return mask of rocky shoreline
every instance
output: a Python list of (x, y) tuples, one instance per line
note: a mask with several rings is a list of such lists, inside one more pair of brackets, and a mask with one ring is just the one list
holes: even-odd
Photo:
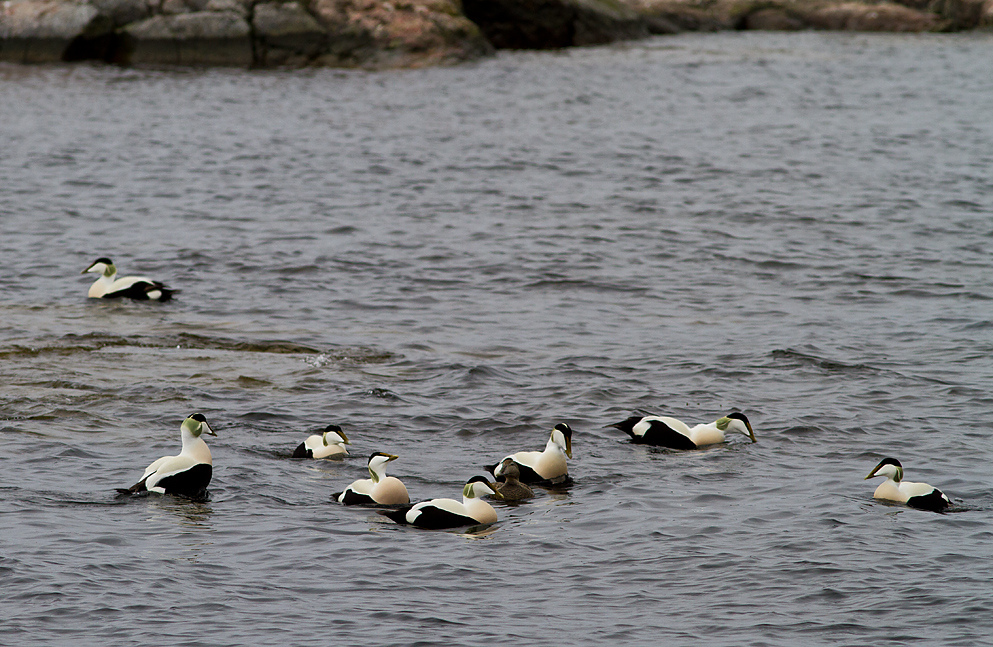
[(0, 5), (0, 61), (23, 63), (94, 60), (126, 65), (234, 66), (240, 67), (321, 66), (385, 69), (456, 63), (482, 57), (498, 49), (547, 49), (597, 44), (689, 31), (750, 30), (829, 30), (899, 32), (935, 32), (993, 28), (993, 0), (906, 0), (874, 3), (843, 0), (460, 0), (105, 0), (1, 0)]

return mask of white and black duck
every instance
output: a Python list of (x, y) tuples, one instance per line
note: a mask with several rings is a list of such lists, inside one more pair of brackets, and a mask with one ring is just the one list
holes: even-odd
[(486, 467), (498, 481), (502, 479), (504, 462), (509, 459), (516, 464), (520, 474), (519, 478), (522, 483), (539, 483), (543, 482), (560, 483), (568, 479), (568, 468), (566, 459), (572, 457), (571, 445), (572, 431), (566, 423), (558, 423), (552, 430), (544, 451), (521, 451), (505, 457), (500, 463)]
[(342, 492), (333, 496), (339, 502), (346, 505), (403, 505), (409, 503), (409, 496), (406, 487), (398, 478), (386, 476), (386, 465), (391, 461), (396, 460), (399, 456), (376, 451), (370, 457), (368, 463), (370, 479), (360, 479), (353, 482)]
[(384, 511), (380, 513), (399, 524), (407, 524), (426, 529), (443, 529), (482, 524), (491, 524), (497, 522), (497, 515), (494, 509), (479, 497), (490, 495), (500, 496), (492, 484), (485, 477), (477, 476), (467, 481), (463, 489), (463, 502), (445, 498), (434, 499), (391, 511)]
[(292, 458), (299, 459), (312, 458), (316, 459), (331, 458), (341, 458), (348, 454), (345, 446), (351, 444), (349, 440), (339, 426), (333, 424), (327, 426), (322, 435), (311, 435), (295, 449)]
[(165, 494), (175, 494), (195, 498), (203, 498), (212, 476), (212, 459), (210, 450), (202, 438), (202, 434), (216, 435), (202, 414), (196, 413), (185, 419), (181, 427), (182, 449), (178, 455), (159, 458), (146, 468), (140, 481), (128, 489), (118, 489), (120, 493), (130, 494), (148, 491)]
[(130, 276), (117, 278), (117, 270), (112, 260), (102, 256), (81, 273), (97, 273), (101, 275), (90, 287), (88, 291), (88, 298), (102, 298), (106, 299), (125, 298), (137, 300), (169, 301), (179, 290), (170, 289), (162, 283), (142, 276)]
[(665, 447), (673, 449), (688, 450), (724, 442), (727, 432), (737, 432), (749, 437), (754, 444), (756, 439), (750, 423), (744, 413), (734, 412), (706, 424), (698, 424), (691, 428), (680, 420), (671, 417), (649, 416), (633, 416), (623, 421), (606, 426), (616, 428), (627, 433), (634, 443)]
[(930, 511), (943, 512), (951, 503), (948, 497), (935, 487), (925, 483), (903, 481), (903, 469), (901, 463), (897, 459), (886, 457), (865, 477), (865, 480), (876, 477), (885, 476), (886, 480), (877, 487), (873, 495), (875, 499), (904, 503), (909, 506)]

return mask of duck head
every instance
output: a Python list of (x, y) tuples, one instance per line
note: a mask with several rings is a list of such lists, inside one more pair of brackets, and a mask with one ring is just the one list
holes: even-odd
[(81, 274), (90, 273), (97, 273), (106, 277), (110, 277), (116, 275), (116, 268), (110, 258), (102, 257), (95, 261), (87, 268), (81, 272)]
[(885, 476), (898, 483), (902, 480), (903, 472), (901, 463), (897, 459), (886, 457), (865, 477), (864, 481), (877, 476)]
[(385, 465), (390, 462), (399, 458), (398, 455), (394, 455), (382, 452), (376, 452), (371, 454), (368, 463), (368, 468), (373, 482), (378, 483), (385, 474)]
[(206, 433), (213, 436), (217, 435), (209, 426), (204, 414), (196, 413), (188, 417), (182, 424), (182, 429), (189, 432), (195, 438), (199, 438), (201, 434)]
[(572, 430), (566, 423), (558, 423), (553, 429), (551, 433), (550, 440), (560, 447), (565, 453), (571, 459), (571, 444)]
[(743, 413), (738, 412), (734, 412), (714, 422), (718, 429), (725, 433), (732, 431), (740, 433), (750, 438), (753, 443), (757, 442), (752, 428), (747, 418)]
[(488, 495), (494, 496), (502, 499), (503, 497), (496, 488), (494, 483), (489, 482), (484, 476), (475, 476), (467, 481), (463, 489), (463, 496), (468, 499), (481, 497)]
[(334, 444), (345, 445), (351, 445), (350, 441), (338, 425), (331, 424), (327, 426), (323, 433), (322, 440), (324, 445), (327, 446)]

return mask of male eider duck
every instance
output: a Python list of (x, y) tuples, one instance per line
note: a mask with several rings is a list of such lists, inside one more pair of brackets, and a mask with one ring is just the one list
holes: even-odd
[(187, 418), (181, 425), (182, 449), (179, 455), (162, 457), (150, 464), (145, 470), (141, 480), (129, 489), (117, 489), (121, 493), (127, 494), (147, 491), (165, 494), (176, 494), (194, 498), (202, 498), (211, 479), (212, 473), (212, 458), (209, 448), (201, 437), (203, 433), (216, 436), (203, 415), (196, 413)]
[(334, 497), (339, 502), (346, 505), (366, 504), (401, 505), (409, 503), (409, 495), (403, 483), (398, 478), (386, 476), (386, 464), (397, 459), (399, 456), (376, 451), (369, 457), (368, 468), (371, 478), (357, 480), (352, 483), (342, 492)]
[(443, 498), (422, 502), (393, 511), (384, 511), (380, 513), (399, 524), (408, 524), (418, 527), (430, 529), (441, 529), (480, 524), (491, 524), (497, 522), (497, 514), (490, 504), (478, 498), (487, 495), (501, 496), (484, 476), (476, 476), (467, 481), (463, 489), (463, 499), (461, 503), (452, 499)]
[(559, 483), (568, 479), (568, 471), (566, 457), (571, 458), (571, 442), (572, 430), (566, 423), (558, 423), (552, 430), (544, 451), (523, 451), (507, 456), (498, 464), (486, 467), (498, 480), (502, 479), (504, 462), (509, 459), (517, 465), (520, 474), (519, 478), (524, 483), (536, 483), (544, 481)]
[(726, 432), (733, 431), (741, 433), (749, 437), (753, 443), (757, 440), (745, 414), (733, 412), (709, 424), (699, 424), (691, 428), (680, 420), (670, 417), (648, 416), (644, 417), (634, 416), (623, 421), (606, 426), (619, 429), (627, 433), (634, 443), (666, 447), (673, 449), (695, 449), (705, 446), (724, 442)]
[(905, 503), (911, 507), (938, 512), (943, 512), (950, 504), (950, 499), (939, 490), (928, 484), (902, 481), (903, 471), (901, 463), (893, 458), (884, 458), (865, 478), (865, 480), (880, 476), (888, 477), (885, 481), (877, 487), (874, 493), (874, 498), (884, 500)]
[(513, 459), (508, 457), (499, 466), (501, 477), (505, 480), (502, 482), (496, 482), (494, 486), (500, 495), (492, 495), (507, 501), (519, 501), (528, 499), (534, 496), (533, 490), (527, 485), (519, 481), (520, 471)]
[(102, 275), (89, 287), (88, 298), (103, 298), (107, 299), (122, 298), (128, 298), (136, 300), (144, 300), (169, 301), (178, 290), (168, 288), (163, 283), (139, 276), (132, 276), (116, 278), (117, 270), (110, 258), (101, 257), (80, 273), (97, 273)]
[(351, 444), (339, 426), (333, 424), (327, 426), (322, 435), (311, 435), (295, 449), (292, 458), (296, 459), (309, 458), (319, 459), (326, 458), (341, 458), (348, 454), (345, 445)]

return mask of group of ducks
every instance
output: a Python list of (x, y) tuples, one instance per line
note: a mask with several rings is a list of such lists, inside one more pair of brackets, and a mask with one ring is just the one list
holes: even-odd
[[(368, 461), (369, 479), (358, 479), (333, 498), (344, 505), (371, 505), (392, 507), (380, 513), (397, 523), (436, 529), (496, 523), (496, 511), (482, 497), (519, 501), (531, 498), (534, 493), (528, 484), (552, 485), (568, 480), (567, 458), (571, 458), (572, 430), (566, 423), (559, 423), (553, 428), (544, 451), (522, 451), (506, 456), (501, 462), (487, 467), (495, 481), (476, 475), (464, 484), (461, 501), (445, 498), (434, 499), (410, 505), (407, 489), (398, 478), (386, 476), (386, 465), (399, 456), (382, 452), (373, 452)], [(212, 476), (212, 458), (202, 434), (216, 435), (202, 414), (194, 413), (181, 424), (182, 449), (179, 455), (162, 457), (148, 466), (138, 483), (127, 489), (118, 489), (123, 494), (146, 492), (168, 493), (197, 498), (203, 497)], [(660, 416), (634, 416), (608, 426), (624, 431), (634, 443), (689, 450), (724, 442), (727, 432), (738, 432), (756, 442), (754, 431), (744, 413), (732, 412), (711, 423), (691, 427), (676, 418)], [(874, 493), (876, 499), (902, 503), (917, 508), (941, 512), (951, 504), (948, 497), (929, 484), (903, 481), (903, 467), (895, 458), (885, 458), (864, 478), (887, 477)], [(109, 258), (101, 257), (83, 271), (102, 275), (89, 289), (88, 297), (167, 301), (178, 291), (145, 277), (116, 277), (116, 267)], [(295, 449), (291, 458), (316, 459), (343, 457), (350, 441), (338, 425), (329, 425), (322, 434), (310, 436)]]

